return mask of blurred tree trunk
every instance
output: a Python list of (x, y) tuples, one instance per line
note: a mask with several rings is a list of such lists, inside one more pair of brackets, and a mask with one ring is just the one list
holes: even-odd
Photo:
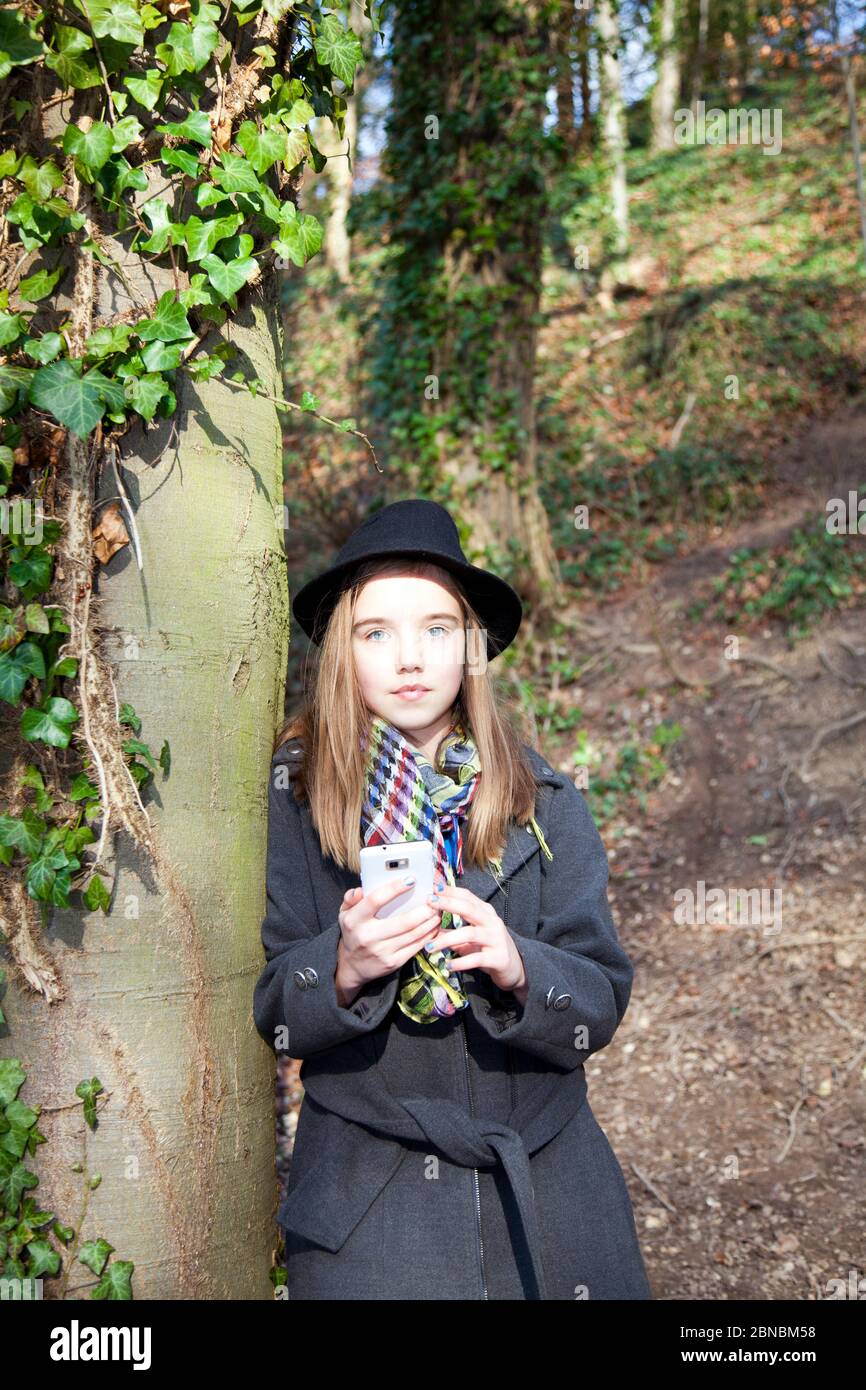
[(385, 168), (391, 191), (389, 242), (396, 252), (389, 264), (383, 331), (387, 352), (375, 377), (391, 420), (399, 420), (411, 446), (398, 456), (409, 486), (440, 493), (467, 527), (467, 551), (513, 577), (523, 594), (540, 607), (561, 597), (558, 565), (538, 487), (535, 405), (535, 371), (546, 195), (545, 85), (538, 76), (553, 67), (554, 43), (540, 0), (417, 0), (397, 7), (393, 39), (394, 79)]
[[(353, 169), (357, 153), (357, 141), (362, 97), (370, 77), (370, 70), (366, 61), (355, 79), (354, 90), (346, 98), (344, 135), (341, 140), (331, 120), (323, 121), (325, 143), (318, 146), (329, 158), (323, 171), (330, 186), (329, 207), (325, 230), (324, 249), (327, 262), (342, 283), (349, 283), (351, 267), (351, 244), (347, 226), (353, 190)], [(351, 0), (350, 26), (367, 49), (371, 31), (370, 21), (364, 14), (360, 0)]]
[(594, 140), (594, 125), (591, 110), (590, 69), (590, 56), (592, 36), (589, 13), (587, 9), (582, 8), (577, 11), (577, 55), (579, 82), (581, 97), (581, 123), (579, 133), (579, 142), (582, 148), (590, 148)]
[(556, 86), (557, 98), (557, 131), (568, 153), (573, 154), (577, 148), (578, 140), (574, 85), (575, 75), (574, 51), (576, 29), (574, 0), (560, 0), (555, 29)]
[(627, 146), (627, 135), (622, 92), (620, 49), (619, 0), (598, 0), (596, 15), (599, 51), (601, 125), (602, 143), (609, 182), (610, 212), (613, 229), (612, 255), (617, 259), (627, 257), (629, 249), (628, 198), (625, 157)]
[(690, 103), (692, 111), (696, 113), (697, 103), (701, 97), (703, 89), (707, 52), (709, 17), (709, 0), (698, 0), (698, 24), (696, 41), (691, 74), (691, 96)]
[(329, 202), (325, 225), (324, 247), (326, 262), (342, 283), (349, 283), (351, 267), (351, 244), (347, 228), (348, 217), (351, 204), (353, 181), (352, 165), (356, 154), (357, 132), (357, 96), (352, 94), (347, 97), (344, 133), (341, 140), (331, 120), (323, 117), (317, 137), (318, 147), (328, 159), (322, 174), (326, 179), (329, 190)]
[(677, 0), (660, 0), (659, 23), (657, 46), (657, 78), (651, 101), (651, 149), (654, 153), (675, 148), (674, 129), (674, 112), (678, 96), (680, 75), (680, 58), (676, 28)]

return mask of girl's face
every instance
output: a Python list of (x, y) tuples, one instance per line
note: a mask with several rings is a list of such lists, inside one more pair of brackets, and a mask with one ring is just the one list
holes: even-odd
[[(437, 580), (408, 575), (388, 575), (369, 580), (358, 595), (353, 622), (352, 643), (355, 668), (365, 703), (371, 711), (400, 729), (414, 746), (435, 745), (447, 725), (463, 679), (466, 640), (461, 607), (451, 590)], [(402, 687), (421, 687), (413, 693), (399, 694)]]

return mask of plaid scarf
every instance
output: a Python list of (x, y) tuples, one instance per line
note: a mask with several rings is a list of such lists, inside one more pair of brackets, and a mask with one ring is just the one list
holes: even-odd
[[(469, 732), (458, 720), (439, 748), (440, 770), (434, 767), (424, 753), (411, 747), (397, 728), (375, 715), (367, 735), (362, 735), (361, 746), (367, 748), (365, 794), (361, 815), (362, 846), (428, 838), (434, 845), (434, 882), (455, 883), (455, 874), (462, 874), (463, 825), (481, 776), (478, 751)], [(454, 954), (447, 948), (436, 946), (415, 955), (402, 966), (397, 1002), (404, 1015), (419, 1023), (432, 1023), (468, 1006), (468, 999), (447, 968)], [(462, 918), (442, 910), (441, 928), (462, 926)], [(446, 833), (452, 846), (454, 868), (446, 848)]]

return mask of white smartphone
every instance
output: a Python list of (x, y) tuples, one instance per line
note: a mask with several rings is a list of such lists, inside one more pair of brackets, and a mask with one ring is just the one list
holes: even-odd
[(433, 891), (434, 879), (434, 861), (433, 844), (428, 838), (410, 841), (397, 841), (381, 845), (364, 847), (360, 851), (361, 886), (365, 896), (382, 883), (391, 884), (412, 874), (416, 881), (382, 907), (376, 914), (377, 919), (383, 919), (404, 909), (424, 904)]

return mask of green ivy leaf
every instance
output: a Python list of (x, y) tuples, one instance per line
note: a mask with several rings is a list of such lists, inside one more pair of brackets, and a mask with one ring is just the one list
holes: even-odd
[(13, 548), (7, 570), (8, 577), (22, 592), (24, 598), (30, 598), (47, 590), (51, 581), (52, 563), (50, 555), (40, 546), (24, 545)]
[(113, 149), (115, 153), (121, 151), (131, 144), (136, 142), (141, 138), (142, 130), (141, 124), (136, 116), (131, 115), (117, 122), (113, 128)]
[(310, 144), (309, 139), (305, 131), (296, 130), (289, 133), (284, 161), (286, 168), (290, 170), (294, 168), (309, 156), (310, 150)]
[(88, 800), (99, 796), (99, 789), (89, 778), (86, 773), (79, 773), (73, 780), (67, 794), (70, 801)]
[(160, 154), (161, 162), (170, 167), (176, 167), (180, 169), (191, 178), (196, 178), (201, 171), (201, 165), (198, 156), (190, 150), (181, 148), (170, 149), (164, 146)]
[(46, 822), (27, 806), (20, 817), (0, 815), (0, 843), (5, 847), (18, 850), (29, 859), (37, 855), (46, 827)]
[(235, 137), (236, 142), (245, 153), (249, 162), (258, 174), (264, 173), (277, 161), (286, 161), (288, 138), (285, 130), (271, 128), (260, 131), (253, 121), (244, 121)]
[(119, 171), (114, 186), (114, 195), (117, 199), (126, 189), (131, 188), (143, 192), (148, 186), (147, 174), (143, 168), (131, 166), (124, 156), (119, 156), (112, 161)]
[(194, 215), (189, 218), (184, 226), (188, 260), (193, 262), (197, 261), (210, 252), (219, 241), (235, 234), (244, 221), (243, 214), (236, 213), (229, 216), (203, 220)]
[(293, 102), (292, 106), (280, 113), (280, 120), (290, 130), (302, 129), (316, 116), (311, 104), (306, 99), (300, 98)]
[[(80, 1081), (75, 1089), (75, 1093), (83, 1102), (83, 1109), (85, 1121), (91, 1129), (95, 1129), (97, 1116), (96, 1107), (96, 1098), (105, 1089), (98, 1078), (94, 1077), (87, 1081)], [(85, 1242), (79, 1254), (79, 1260), (98, 1275), (110, 1253), (115, 1249), (104, 1240)]]
[[(212, 183), (207, 182), (198, 186), (196, 190), (196, 199), (199, 205), (203, 210), (208, 207), (220, 203), (224, 203), (226, 199), (226, 190), (217, 187)], [(226, 207), (231, 207), (231, 203), (226, 203)]]
[(171, 757), (169, 743), (165, 740), (160, 751), (159, 758), (159, 763), (164, 775), (168, 776), (171, 764)]
[(213, 253), (202, 258), (201, 264), (208, 276), (209, 281), (223, 298), (228, 298), (235, 293), (256, 273), (257, 263), (250, 257), (242, 257), (226, 263)]
[(140, 377), (132, 377), (127, 381), (125, 391), (127, 403), (144, 419), (148, 421), (153, 419), (160, 401), (169, 393), (168, 383), (160, 375), (146, 374)]
[(14, 342), (27, 330), (29, 320), (19, 313), (13, 314), (6, 312), (0, 312), (0, 347), (4, 347)]
[(26, 710), (21, 717), (21, 734), (28, 741), (39, 740), (55, 747), (67, 748), (71, 738), (72, 726), (79, 720), (79, 713), (68, 699), (60, 697), (53, 697), (47, 701), (43, 708)]
[(0, 369), (0, 414), (7, 414), (24, 394), (28, 391), (34, 374), (34, 369), (3, 365)]
[(179, 76), (185, 72), (198, 72), (206, 65), (219, 43), (219, 31), (208, 19), (201, 19), (189, 25), (176, 22), (171, 25), (166, 41), (157, 45), (155, 50), (157, 58), (164, 63), (170, 76)]
[(123, 751), (133, 756), (138, 755), (144, 757), (154, 772), (157, 765), (149, 746), (140, 740), (128, 740), (122, 743), (122, 747)]
[(225, 361), (220, 357), (210, 355), (191, 359), (186, 365), (188, 372), (195, 381), (208, 380), (222, 372), (225, 368)]
[(327, 15), (321, 25), (314, 43), (316, 57), (321, 64), (327, 67), (349, 88), (353, 86), (355, 68), (362, 61), (363, 51), (360, 43), (354, 32), (344, 27), (334, 15)]
[(118, 722), (131, 728), (136, 733), (140, 733), (142, 725), (141, 720), (132, 706), (127, 702), (122, 702), (118, 715)]
[(149, 341), (157, 339), (167, 342), (194, 337), (195, 335), (189, 324), (186, 313), (173, 291), (167, 291), (158, 302), (154, 316), (137, 324), (134, 330), (142, 341)]
[(184, 140), (192, 141), (206, 148), (211, 147), (213, 131), (206, 113), (199, 110), (191, 111), (181, 123), (162, 124), (155, 127), (158, 132)]
[(298, 266), (302, 266), (320, 249), (323, 238), (323, 227), (313, 215), (303, 214), (292, 220), (281, 224), (279, 239), (271, 243), (273, 247), (279, 254)]
[(49, 199), (57, 188), (63, 185), (63, 176), (55, 163), (51, 160), (44, 161), (40, 164), (28, 154), (22, 161), (18, 171), (17, 177), (24, 185), (31, 197), (37, 202)]
[[(26, 1079), (26, 1074), (17, 1058), (1, 1058), (0, 1063), (0, 1108), (4, 1108), (14, 1101), (20, 1088)], [(7, 1207), (14, 1211), (19, 1203), (7, 1201)]]
[(11, 704), (17, 703), (27, 681), (32, 675), (41, 680), (45, 680), (45, 666), (42, 651), (36, 644), (25, 641), (17, 645), (12, 652), (0, 654), (0, 699)]
[(100, 910), (107, 914), (110, 903), (110, 895), (104, 883), (97, 873), (94, 874), (82, 895), (84, 903), (88, 910), (93, 911)]
[(79, 1261), (92, 1271), (96, 1277), (100, 1275), (111, 1253), (113, 1253), (115, 1248), (102, 1238), (95, 1240), (91, 1240), (83, 1243), (78, 1256)]
[(223, 151), (220, 157), (220, 165), (214, 166), (213, 179), (227, 192), (258, 192), (260, 185), (258, 177), (247, 159)]
[(174, 226), (171, 220), (169, 205), (164, 199), (152, 199), (146, 205), (142, 211), (152, 229), (152, 236), (141, 243), (143, 249), (159, 254), (164, 250)]
[(157, 69), (148, 69), (142, 77), (127, 77), (123, 79), (125, 85), (135, 100), (148, 111), (153, 111), (160, 99), (164, 80), (163, 74)]
[(46, 411), (80, 438), (85, 438), (101, 420), (106, 405), (97, 383), (85, 376), (80, 376), (72, 360), (64, 359), (39, 369), (34, 375), (30, 390), (30, 401), (38, 408)]
[(86, 0), (86, 6), (78, 0), (78, 6), (89, 20), (96, 38), (109, 37), (121, 43), (139, 46), (144, 38), (144, 28), (140, 14), (130, 0)]
[(123, 1261), (115, 1260), (108, 1265), (97, 1286), (92, 1292), (91, 1299), (102, 1299), (114, 1301), (132, 1301), (131, 1277), (134, 1271), (134, 1263), (130, 1261)]
[(126, 351), (132, 331), (132, 326), (127, 324), (119, 324), (99, 329), (86, 340), (85, 347), (88, 355), (98, 359), (102, 359), (112, 354)]
[(63, 349), (64, 341), (61, 335), (55, 332), (48, 332), (38, 338), (30, 337), (26, 338), (22, 345), (24, 351), (32, 358), (42, 364), (46, 364), (54, 360)]
[(50, 628), (48, 616), (40, 602), (27, 603), (25, 611), (25, 619), (28, 631), (49, 634)]
[(5, 78), (12, 67), (31, 63), (43, 53), (45, 46), (36, 33), (33, 21), (23, 15), (16, 10), (5, 8), (0, 11), (0, 54), (2, 54), (2, 67), (0, 67), (0, 78)]
[(41, 1278), (45, 1275), (55, 1275), (59, 1272), (61, 1262), (59, 1252), (55, 1250), (45, 1238), (39, 1238), (27, 1243), (26, 1248), (28, 1256), (28, 1278)]
[(180, 362), (182, 347), (180, 343), (166, 343), (160, 340), (156, 340), (147, 344), (141, 354), (144, 365), (150, 373), (176, 369)]
[(76, 125), (67, 125), (62, 146), (64, 153), (73, 155), (91, 174), (97, 172), (109, 160), (114, 148), (114, 143), (111, 128), (102, 122), (94, 122), (89, 130), (83, 131)]
[(46, 66), (56, 72), (64, 87), (82, 90), (100, 85), (101, 77), (95, 62), (82, 58), (83, 53), (92, 53), (93, 45), (90, 37), (74, 27), (57, 24), (54, 28), (54, 40), (56, 52), (49, 51), (45, 58)]
[(21, 298), (31, 303), (38, 302), (50, 294), (64, 273), (63, 267), (49, 273), (43, 269), (38, 270), (35, 274), (21, 281), (18, 287), (18, 292)]
[[(23, 1192), (36, 1186), (39, 1180), (36, 1175), (29, 1171), (24, 1164), (19, 1162), (7, 1171), (4, 1167), (0, 1167), (0, 1194), (3, 1198), (6, 1208), (11, 1212), (17, 1211)], [(4, 1064), (0, 1063), (0, 1069)]]

